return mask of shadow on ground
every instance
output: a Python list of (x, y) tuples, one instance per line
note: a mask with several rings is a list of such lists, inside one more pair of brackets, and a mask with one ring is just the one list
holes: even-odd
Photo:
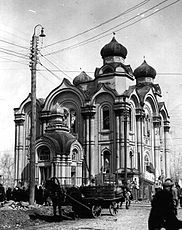
[(58, 215), (56, 216), (44, 215), (36, 213), (32, 214), (29, 214), (30, 219), (36, 221), (34, 220), (38, 220), (48, 222), (60, 222), (64, 220), (73, 220), (75, 219), (74, 216), (65, 216), (67, 215), (59, 216)]

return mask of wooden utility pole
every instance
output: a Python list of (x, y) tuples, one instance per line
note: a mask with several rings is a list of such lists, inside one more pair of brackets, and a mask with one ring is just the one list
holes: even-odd
[(126, 184), (127, 182), (127, 114), (126, 105), (124, 105), (124, 180)]
[[(29, 202), (30, 204), (34, 204), (35, 196), (35, 153), (36, 133), (36, 65), (37, 67), (38, 43), (39, 37), (45, 37), (44, 33), (43, 32), (43, 27), (39, 24), (37, 25), (36, 25), (34, 29), (34, 33), (32, 37), (31, 44), (31, 54), (30, 58), (31, 60), (30, 64), (31, 74), (31, 130), (30, 135), (31, 133), (30, 142), (30, 168), (29, 173), (30, 171), (29, 179), (30, 177), (29, 190), (30, 188), (29, 195)], [(36, 36), (35, 31), (38, 26), (41, 26), (41, 34)]]

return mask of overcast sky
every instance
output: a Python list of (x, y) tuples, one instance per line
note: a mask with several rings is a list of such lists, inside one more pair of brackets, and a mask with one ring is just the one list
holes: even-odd
[[(72, 82), (73, 78), (79, 74), (82, 70), (92, 77), (96, 67), (101, 67), (103, 63), (100, 55), (100, 51), (103, 46), (111, 41), (114, 32), (117, 41), (124, 45), (128, 49), (128, 54), (126, 58), (126, 64), (130, 64), (133, 70), (139, 66), (143, 61), (144, 56), (148, 64), (155, 68), (158, 74), (156, 77), (155, 82), (160, 84), (163, 96), (163, 100), (165, 100), (171, 119), (171, 126), (172, 142), (174, 146), (174, 151), (181, 151), (182, 147), (182, 121), (181, 117), (182, 111), (182, 95), (181, 95), (182, 83), (182, 1), (177, 0), (109, 0), (5, 0), (0, 0), (0, 104), (1, 108), (0, 115), (0, 155), (6, 151), (13, 154), (14, 148), (14, 113), (13, 109), (19, 107), (22, 101), (27, 97), (31, 90), (31, 78), (29, 64), (30, 42), (36, 25), (40, 24), (45, 28), (46, 37), (38, 43), (41, 50), (40, 62), (43, 64), (37, 66), (37, 97), (45, 98), (49, 92), (59, 85), (63, 78), (67, 78)], [(38, 26), (35, 33), (41, 33)]]

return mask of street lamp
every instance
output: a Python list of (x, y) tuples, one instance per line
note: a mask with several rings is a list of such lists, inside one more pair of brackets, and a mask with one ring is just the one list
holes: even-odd
[[(39, 37), (45, 37), (44, 30), (43, 26), (39, 24), (34, 27), (34, 31), (31, 42), (31, 52), (30, 56), (31, 62), (30, 60), (31, 78), (31, 129), (30, 148), (30, 182), (29, 187), (30, 185), (29, 202), (31, 204), (33, 204), (35, 199), (35, 174), (35, 152), (36, 132), (36, 71), (37, 61), (38, 49), (38, 45)], [(36, 31), (39, 26), (41, 29), (40, 33), (36, 35)]]

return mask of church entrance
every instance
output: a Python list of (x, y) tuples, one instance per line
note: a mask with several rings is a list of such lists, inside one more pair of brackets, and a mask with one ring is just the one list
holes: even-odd
[(40, 173), (40, 178), (39, 176), (40, 179), (39, 184), (42, 184), (51, 177), (51, 166), (41, 166), (39, 167)]

